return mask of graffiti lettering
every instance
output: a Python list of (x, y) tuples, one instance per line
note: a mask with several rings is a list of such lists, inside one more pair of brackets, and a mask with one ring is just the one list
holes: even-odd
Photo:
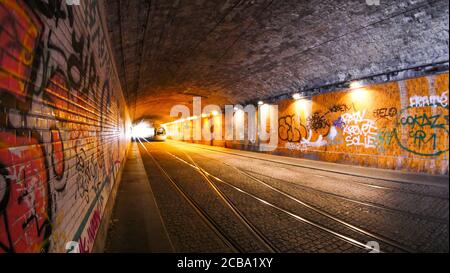
[(415, 107), (421, 107), (430, 106), (435, 107), (439, 106), (446, 107), (448, 106), (449, 97), (448, 99), (448, 91), (444, 91), (440, 96), (436, 95), (424, 96), (414, 96), (410, 97), (410, 107), (414, 108)]
[(77, 184), (76, 198), (77, 197), (84, 199), (88, 204), (90, 200), (88, 195), (92, 189), (95, 194), (99, 190), (98, 170), (98, 166), (93, 156), (92, 156), (88, 160), (85, 150), (81, 149), (79, 153), (77, 154), (76, 159), (76, 170), (78, 171), (76, 184)]
[[(411, 115), (406, 113), (408, 109), (405, 109), (399, 118), (395, 127), (391, 128), (384, 128), (380, 130), (377, 138), (380, 146), (389, 146), (395, 143), (404, 150), (411, 153), (422, 156), (436, 156), (449, 151), (447, 144), (438, 142), (438, 135), (441, 134), (448, 138), (449, 117), (448, 114), (438, 114), (432, 115), (425, 113)], [(402, 137), (402, 132), (405, 131), (404, 137)]]
[(377, 128), (374, 121), (369, 119), (366, 119), (365, 116), (366, 111), (365, 110), (361, 112), (360, 111), (352, 113), (346, 113), (341, 117), (346, 124), (343, 131), (345, 136), (345, 140), (348, 146), (362, 146), (366, 148), (376, 148), (376, 143), (375, 143), (377, 132)]
[(389, 107), (391, 108), (379, 108), (374, 110), (373, 112), (373, 116), (378, 119), (387, 119), (395, 117), (397, 114), (397, 108), (393, 107)]
[(335, 105), (331, 106), (333, 107), (328, 108), (328, 112), (326, 113), (335, 113), (342, 112), (340, 113), (346, 112), (351, 109), (350, 108), (348, 105), (344, 104), (337, 104)]
[(415, 129), (416, 127), (417, 126), (421, 128), (428, 127), (432, 129), (439, 128), (449, 131), (445, 128), (449, 126), (448, 121), (448, 115), (439, 115), (441, 114), (433, 115), (428, 115), (427, 113), (423, 113), (423, 114), (408, 115), (404, 117), (400, 117), (398, 122), (402, 125), (407, 125), (411, 127), (411, 129)]
[(294, 120), (295, 114), (291, 114), (293, 115), (287, 115), (279, 118), (279, 122), (278, 135), (281, 140), (291, 142), (299, 142), (302, 138), (302, 131), (306, 131), (306, 127), (300, 123), (298, 127), (297, 128), (294, 124)]
[[(67, 225), (85, 230), (90, 237), (96, 234), (95, 229), (99, 227), (93, 222), (88, 230), (83, 228), (86, 222), (79, 222), (84, 215), (75, 215), (84, 211), (70, 213), (78, 217), (64, 217), (56, 224), (57, 218), (62, 216), (62, 207), (78, 209), (81, 202), (100, 204), (101, 195), (108, 195), (119, 169), (116, 162), (122, 162), (126, 144), (125, 132), (129, 127), (123, 100), (121, 95), (119, 79), (113, 73), (106, 35), (99, 17), (98, 1), (92, 0), (83, 1), (83, 7), (73, 7), (65, 4), (65, 0), (20, 0), (10, 1), (0, 0), (0, 109), (4, 114), (0, 126), (0, 230), (0, 252), (18, 252), (63, 251), (68, 237), (75, 241), (80, 240), (64, 230), (54, 230)], [(83, 247), (89, 248), (93, 240), (88, 240)], [(95, 214), (93, 219), (98, 222), (99, 215)], [(74, 14), (74, 9), (82, 9), (78, 12)], [(76, 233), (81, 237), (84, 233)]]

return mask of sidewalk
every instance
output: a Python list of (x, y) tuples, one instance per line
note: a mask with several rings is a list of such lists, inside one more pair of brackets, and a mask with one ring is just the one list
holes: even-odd
[(105, 252), (139, 252), (162, 253), (173, 252), (173, 250), (156, 203), (139, 151), (137, 143), (133, 143), (124, 168), (122, 179), (113, 213), (111, 224), (109, 229)]

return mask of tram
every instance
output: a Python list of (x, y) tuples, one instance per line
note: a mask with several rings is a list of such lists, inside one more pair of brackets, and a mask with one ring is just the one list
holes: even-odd
[(160, 128), (155, 128), (155, 133), (153, 139), (153, 140), (158, 141), (165, 141), (167, 137), (166, 132), (166, 130), (162, 127), (158, 127)]

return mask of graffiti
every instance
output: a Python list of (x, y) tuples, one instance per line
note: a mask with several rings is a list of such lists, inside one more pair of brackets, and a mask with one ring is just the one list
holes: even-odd
[(345, 127), (345, 123), (342, 117), (341, 116), (339, 117), (332, 123), (334, 127), (341, 129), (344, 129)]
[(36, 40), (40, 35), (41, 24), (33, 14), (24, 10), (20, 7), (22, 3), (18, 3), (14, 1), (1, 1), (0, 6), (0, 84), (0, 89), (8, 90), (12, 96), (0, 93), (3, 100), (12, 97), (18, 96), (23, 97), (26, 93), (26, 87), (21, 78), (29, 78), (32, 72), (32, 67), (28, 66), (34, 61), (33, 51), (37, 45)]
[[(307, 128), (308, 128), (314, 131), (317, 131), (321, 129), (326, 129), (328, 130), (330, 126), (329, 122), (325, 117), (325, 115), (321, 115), (320, 112), (314, 112), (313, 115), (307, 118)], [(327, 132), (325, 135), (328, 134)]]
[(305, 151), (311, 147), (318, 147), (326, 145), (327, 141), (323, 140), (323, 135), (319, 135), (317, 140), (313, 141), (312, 140), (313, 133), (312, 129), (309, 129), (299, 121), (295, 119), (295, 114), (287, 115), (280, 118), (279, 119), (278, 135), (281, 140), (286, 141), (285, 147), (290, 150), (296, 150)]
[(421, 107), (430, 106), (435, 107), (439, 106), (444, 107), (444, 108), (448, 106), (449, 99), (448, 96), (448, 91), (444, 91), (440, 96), (436, 95), (424, 96), (414, 96), (410, 97), (410, 107), (412, 108), (417, 107)]
[(308, 151), (308, 148), (313, 147), (319, 147), (324, 146), (327, 144), (327, 140), (323, 140), (323, 136), (319, 135), (318, 139), (315, 141), (311, 141), (312, 132), (310, 132), (309, 137), (309, 139), (303, 139), (299, 142), (301, 143), (286, 142), (285, 147), (289, 150), (296, 150), (304, 152)]
[(88, 224), (87, 229), (87, 237), (80, 237), (79, 242), (79, 252), (82, 253), (88, 253), (91, 251), (90, 250), (89, 246), (93, 244), (95, 240), (98, 230), (100, 226), (101, 220), (102, 215), (101, 214), (100, 208), (97, 207), (93, 212)]
[[(14, 149), (0, 150), (0, 164), (1, 180), (5, 187), (2, 191), (3, 196), (0, 202), (0, 250), (7, 252), (36, 252), (48, 250), (48, 244), (44, 243), (51, 233), (51, 227), (49, 224), (51, 202), (44, 158), (44, 152), (41, 146), (36, 144), (40, 142), (37, 133), (32, 132), (32, 139), (22, 137), (16, 140), (22, 143), (32, 145), (17, 147)], [(0, 133), (0, 140), (8, 140), (6, 133)], [(0, 146), (9, 145), (7, 142), (1, 141)], [(22, 162), (22, 164), (13, 164), (13, 162)]]
[(346, 145), (349, 146), (362, 146), (366, 148), (376, 148), (376, 144), (377, 128), (374, 121), (369, 119), (365, 118), (366, 110), (350, 113), (346, 113), (341, 116), (345, 124), (343, 131), (345, 137)]
[[(332, 162), (342, 162), (380, 168), (405, 170), (415, 172), (426, 172), (432, 174), (448, 174), (448, 73), (439, 73), (434, 75), (408, 79), (403, 81), (384, 83), (365, 86), (364, 90), (344, 90), (327, 94), (315, 95), (299, 101), (283, 100), (278, 102), (282, 113), (278, 121), (278, 136), (279, 140), (277, 154), (295, 156)], [(230, 146), (240, 147), (244, 149), (256, 150), (258, 143), (248, 142), (239, 146), (232, 142)], [(181, 127), (175, 126), (169, 128), (173, 135), (179, 134)], [(409, 94), (424, 94), (410, 98)]]
[[(92, 204), (98, 201), (98, 195), (108, 195), (119, 169), (116, 162), (122, 162), (127, 141), (125, 137), (129, 122), (121, 95), (119, 80), (112, 71), (112, 62), (108, 49), (106, 36), (100, 21), (97, 1), (83, 1), (81, 6), (66, 5), (64, 0), (22, 0), (12, 1), (0, 0), (0, 110), (6, 114), (6, 123), (0, 123), (0, 227), (0, 252), (34, 252), (63, 251), (68, 238), (73, 236), (58, 229), (62, 226), (74, 226), (83, 225), (78, 214), (83, 211), (70, 213), (78, 217), (63, 217), (62, 207), (79, 208), (81, 203)], [(97, 225), (91, 224), (88, 233), (92, 236)]]
[(340, 112), (342, 113), (346, 112), (350, 110), (350, 107), (348, 105), (344, 104), (336, 104), (328, 108), (328, 112), (325, 114), (332, 113), (336, 113)]
[(76, 156), (76, 160), (75, 167), (77, 171), (76, 189), (76, 193), (75, 198), (80, 198), (86, 201), (88, 204), (90, 200), (89, 198), (89, 194), (92, 189), (96, 193), (99, 187), (98, 174), (98, 166), (93, 156), (92, 156), (88, 160), (85, 150), (82, 148)]
[(51, 163), (52, 169), (55, 176), (55, 190), (59, 191), (63, 191), (66, 185), (67, 177), (64, 177), (65, 169), (64, 145), (62, 141), (62, 137), (60, 131), (57, 129), (51, 129), (50, 132), (52, 146)]
[(396, 107), (392, 107), (388, 108), (384, 107), (386, 108), (380, 108), (376, 109), (373, 111), (373, 115), (377, 120), (382, 119), (387, 119), (396, 117), (397, 113), (398, 112)]
[(291, 114), (293, 115), (287, 115), (279, 118), (279, 120), (278, 135), (281, 140), (291, 142), (300, 142), (302, 138), (307, 135), (306, 134), (307, 128), (302, 124), (301, 123), (297, 125), (295, 123), (295, 114)]
[[(402, 149), (413, 154), (423, 156), (437, 156), (449, 151), (448, 144), (438, 142), (438, 136), (441, 135), (445, 136), (445, 139), (448, 139), (449, 118), (448, 114), (429, 114), (425, 113), (415, 114), (407, 114), (407, 108), (398, 119), (396, 126), (393, 128), (383, 128), (379, 133), (377, 138), (381, 146), (389, 146), (395, 143)], [(402, 131), (406, 132), (403, 136)]]
[(414, 129), (418, 127), (418, 128), (422, 130), (426, 127), (428, 127), (432, 129), (439, 128), (446, 130), (446, 128), (448, 125), (448, 115), (443, 116), (439, 114), (435, 115), (430, 115), (426, 113), (425, 113), (420, 114), (408, 115), (407, 116), (399, 118), (399, 123), (404, 126), (407, 125), (411, 127), (411, 129)]
[(325, 146), (328, 144), (336, 144), (340, 143), (336, 139), (339, 133), (338, 133), (337, 129), (344, 129), (345, 123), (339, 115), (332, 123), (330, 120), (337, 115), (350, 110), (349, 106), (343, 103), (338, 104), (334, 104), (326, 109), (329, 109), (324, 113), (317, 111), (308, 117), (306, 119), (306, 125), (303, 124), (298, 117), (296, 119), (295, 114), (282, 116), (279, 120), (279, 126), (278, 131), (279, 137), (282, 141), (286, 141), (285, 148), (289, 150), (296, 150), (304, 152), (313, 147), (320, 147)]

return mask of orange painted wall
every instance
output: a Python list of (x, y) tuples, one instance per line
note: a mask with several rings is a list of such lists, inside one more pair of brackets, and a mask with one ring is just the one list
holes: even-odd
[[(367, 86), (362, 88), (318, 95), (309, 100), (302, 100), (295, 102), (291, 100), (284, 101), (279, 104), (280, 111), (279, 118), (279, 150), (291, 155), (333, 162), (349, 163), (357, 165), (439, 174), (448, 174), (448, 158), (449, 154), (448, 129), (448, 73), (434, 76), (424, 77), (395, 82)], [(419, 102), (423, 101), (422, 105), (411, 105), (411, 99), (415, 103), (415, 96), (420, 96)], [(438, 98), (433, 106), (426, 103), (426, 97), (429, 101)]]
[[(278, 147), (272, 153), (332, 162), (424, 173), (449, 175), (449, 140), (448, 131), (449, 123), (448, 92), (449, 74), (444, 74), (409, 79), (402, 81), (370, 85), (355, 89), (342, 90), (318, 95), (296, 101), (290, 99), (278, 101)], [(247, 141), (215, 141), (212, 145), (251, 150), (257, 150), (258, 141), (254, 144)], [(212, 144), (208, 141), (195, 141), (204, 144)], [(203, 120), (202, 127), (208, 124)], [(222, 135), (225, 136), (223, 128)]]

